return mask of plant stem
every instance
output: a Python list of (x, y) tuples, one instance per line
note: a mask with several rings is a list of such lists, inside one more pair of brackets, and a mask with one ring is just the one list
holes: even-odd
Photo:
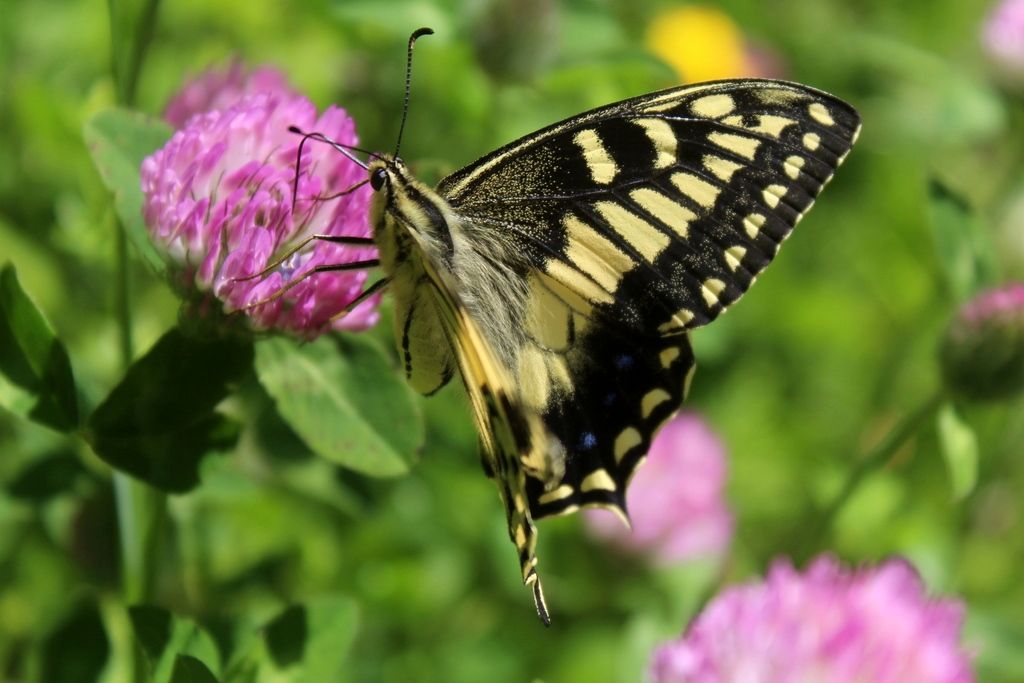
[(130, 302), (130, 267), (126, 232), (120, 222), (116, 218), (113, 222), (115, 243), (115, 265), (116, 269), (114, 298), (118, 325), (118, 331), (120, 358), (122, 370), (127, 370), (134, 358), (134, 347), (132, 335), (131, 309)]
[(929, 420), (933, 418), (947, 397), (941, 390), (936, 392), (920, 406), (897, 423), (873, 449), (856, 463), (850, 471), (842, 488), (839, 492), (818, 516), (818, 520), (804, 540), (800, 556), (803, 560), (820, 549), (838, 514), (856, 491), (867, 475), (884, 466), (901, 447)]
[(114, 473), (114, 483), (121, 540), (124, 600), (128, 605), (146, 602), (152, 599), (163, 528), (166, 520), (166, 496), (161, 492), (122, 473)]
[[(166, 496), (161, 492), (120, 472), (113, 474), (121, 550), (123, 599), (126, 605), (152, 601), (163, 532), (167, 516)], [(118, 0), (108, 0), (111, 41), (111, 68), (118, 105), (129, 107), (134, 103), (136, 88), (147, 49), (154, 31), (159, 0), (146, 0), (133, 23), (131, 3)], [(115, 305), (119, 330), (119, 347), (123, 369), (128, 370), (134, 357), (130, 295), (131, 277), (127, 238), (123, 225), (115, 220)], [(136, 683), (144, 683), (148, 678), (147, 662), (140, 646), (135, 641), (132, 648), (132, 680)]]

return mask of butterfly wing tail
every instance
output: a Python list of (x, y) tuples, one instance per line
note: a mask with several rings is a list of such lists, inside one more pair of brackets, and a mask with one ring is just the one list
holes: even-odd
[[(508, 374), (497, 362), (474, 321), (462, 307), (448, 306), (445, 313), (451, 326), (456, 354), (481, 439), (482, 456), (488, 469), (493, 472), (506, 513), (509, 535), (517, 550), (524, 584), (532, 589), (538, 615), (546, 626), (551, 622), (537, 570), (536, 544), (537, 534), (529, 506), (526, 488), (527, 470), (533, 470), (536, 463), (545, 461), (543, 447), (549, 439), (539, 416), (523, 407), (514, 397), (514, 389)], [(562, 471), (556, 467), (558, 477)]]

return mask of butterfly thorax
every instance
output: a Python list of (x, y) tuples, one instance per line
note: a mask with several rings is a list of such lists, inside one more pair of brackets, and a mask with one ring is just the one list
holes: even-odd
[[(393, 291), (400, 310), (414, 312), (419, 317), (441, 317), (436, 296), (451, 299), (466, 310), (479, 326), (482, 335), (492, 347), (499, 362), (507, 369), (514, 369), (522, 342), (524, 306), (527, 294), (521, 271), (527, 267), (493, 228), (477, 226), (458, 214), (442, 196), (412, 176), (401, 161), (386, 158), (372, 162), (369, 171), (372, 177), (383, 170), (386, 180), (375, 196), (371, 211), (375, 237), (384, 273), (393, 280)], [(401, 349), (406, 326), (416, 325), (441, 331), (441, 321), (414, 321), (396, 316), (396, 334)], [(433, 303), (423, 298), (422, 284), (431, 283), (435, 295)], [(415, 356), (418, 349), (409, 349)]]
[[(442, 196), (411, 176), (399, 161), (375, 160), (368, 171), (380, 178), (371, 213), (382, 267), (390, 281), (395, 303), (394, 333), (407, 378), (415, 389), (429, 395), (445, 384), (460, 365), (471, 397), (476, 389), (467, 378), (467, 355), (476, 355), (488, 369), (489, 383), (499, 385), (510, 402), (502, 411), (521, 413), (524, 401), (523, 387), (543, 381), (534, 375), (545, 372), (543, 364), (523, 364), (523, 348), (527, 348), (528, 282), (522, 271), (527, 267), (503, 234), (493, 226), (481, 226), (461, 215)], [(561, 474), (564, 449), (558, 442), (542, 435), (535, 415), (528, 418), (531, 441), (543, 445), (523, 455), (522, 467), (544, 482), (555, 481)], [(479, 420), (485, 420), (486, 406), (474, 405)], [(534, 411), (542, 406), (524, 402)]]

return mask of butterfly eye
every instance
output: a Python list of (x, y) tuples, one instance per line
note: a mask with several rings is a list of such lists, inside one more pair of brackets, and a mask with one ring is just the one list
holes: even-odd
[(379, 168), (371, 174), (370, 181), (371, 188), (375, 191), (379, 191), (384, 186), (387, 181), (387, 174), (385, 168)]

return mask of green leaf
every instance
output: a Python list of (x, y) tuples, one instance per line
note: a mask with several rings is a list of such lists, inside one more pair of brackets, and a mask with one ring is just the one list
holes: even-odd
[(345, 335), (334, 340), (326, 338), (301, 346), (286, 339), (272, 339), (259, 342), (256, 349), (256, 369), (260, 382), (275, 401), (278, 412), (314, 452), (336, 463), (371, 476), (395, 476), (405, 473), (416, 459), (424, 440), (425, 430), (417, 399), (378, 346), (365, 337)]
[(285, 668), (302, 660), (305, 652), (306, 642), (309, 636), (309, 628), (306, 608), (301, 605), (293, 605), (288, 608), (265, 627), (265, 640), (267, 649), (271, 657), (279, 668)]
[(137, 640), (150, 660), (155, 661), (159, 659), (170, 641), (172, 625), (172, 615), (165, 609), (149, 605), (137, 605), (129, 608), (129, 615)]
[(78, 426), (79, 418), (75, 383), (67, 351), (41, 313), (21, 287), (14, 267), (7, 263), (0, 272), (0, 406), (16, 414), (60, 431), (72, 431)]
[(929, 187), (929, 211), (938, 258), (946, 284), (957, 301), (963, 301), (994, 279), (994, 251), (987, 232), (965, 200), (936, 180), (932, 180)]
[(163, 261), (148, 235), (142, 214), (143, 198), (140, 180), (140, 168), (143, 160), (166, 143), (173, 131), (166, 123), (139, 113), (122, 109), (111, 109), (99, 113), (85, 124), (83, 134), (95, 165), (104, 183), (114, 195), (115, 209), (131, 241), (145, 262), (156, 272), (163, 272)]
[(217, 680), (214, 672), (219, 669), (219, 656), (216, 644), (207, 632), (191, 620), (176, 617), (163, 608), (151, 605), (134, 605), (129, 608), (129, 617), (138, 642), (142, 647), (150, 666), (151, 680), (155, 683), (204, 683)]
[(40, 680), (64, 683), (93, 683), (97, 680), (109, 657), (110, 646), (98, 606), (90, 601), (77, 604), (72, 610), (46, 638), (42, 644)]
[(20, 470), (7, 486), (8, 493), (14, 498), (39, 503), (50, 499), (71, 488), (75, 481), (87, 472), (75, 454), (69, 450), (62, 450), (47, 454), (30, 462)]
[[(358, 619), (357, 605), (350, 599), (342, 596), (325, 596), (309, 601), (303, 609), (307, 628), (301, 651), (302, 674), (297, 680), (309, 683), (316, 683), (320, 681), (335, 681), (344, 679), (344, 666), (357, 629)], [(269, 650), (270, 644), (268, 629), (267, 644)]]
[(974, 431), (960, 416), (952, 403), (947, 403), (940, 410), (937, 417), (937, 427), (940, 445), (949, 473), (954, 498), (958, 500), (967, 496), (974, 488), (977, 482), (979, 453), (977, 439)]
[(96, 453), (111, 465), (165, 491), (184, 492), (198, 484), (198, 468), (201, 460), (208, 452), (222, 452), (232, 447), (237, 440), (239, 425), (213, 410), (252, 366), (252, 347), (250, 343), (227, 339), (201, 340), (187, 337), (176, 329), (168, 332), (141, 358), (133, 364), (122, 381), (88, 419), (87, 437)]
[(170, 683), (218, 683), (216, 678), (203, 662), (196, 658), (188, 655), (177, 655), (175, 661), (170, 680)]
[(250, 642), (249, 647), (240, 648), (241, 655), (225, 671), (225, 682), (239, 683), (257, 680), (285, 680), (294, 683), (318, 683), (322, 681), (348, 680), (346, 673), (348, 655), (356, 634), (358, 623), (358, 607), (350, 598), (338, 595), (326, 595), (285, 609), (262, 629), (261, 637)]

